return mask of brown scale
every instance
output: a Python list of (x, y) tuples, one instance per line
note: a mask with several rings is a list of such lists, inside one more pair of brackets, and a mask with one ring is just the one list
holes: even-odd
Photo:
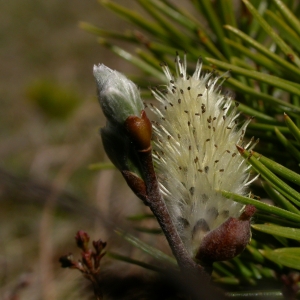
[(178, 217), (178, 219), (177, 219), (179, 222), (185, 229), (189, 227), (190, 225), (190, 224), (187, 219), (186, 219), (182, 217)]
[(207, 172), (208, 174), (209, 168), (209, 166), (206, 166), (204, 169), (206, 174)]
[(178, 103), (180, 104), (181, 103), (181, 99), (178, 99)]
[(201, 196), (201, 199), (203, 204), (207, 203), (207, 202), (209, 198), (207, 195), (208, 194), (203, 193)]
[(190, 194), (193, 196), (195, 191), (195, 187), (191, 187), (189, 190)]
[(208, 209), (207, 212), (207, 217), (212, 220), (214, 220), (219, 216), (219, 212), (218, 211), (215, 207), (212, 207)]
[(199, 219), (195, 225), (192, 230), (192, 239), (194, 239), (196, 235), (201, 235), (207, 233), (209, 231), (210, 231), (209, 225), (207, 224), (206, 220), (202, 218), (203, 219)]
[(221, 216), (224, 218), (228, 218), (229, 216), (229, 210), (224, 210), (220, 213), (220, 217)]

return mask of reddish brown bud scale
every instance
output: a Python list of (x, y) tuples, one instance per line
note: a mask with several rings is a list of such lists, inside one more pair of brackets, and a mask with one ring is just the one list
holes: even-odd
[(231, 259), (240, 254), (245, 248), (249, 242), (251, 237), (250, 219), (256, 211), (255, 207), (251, 205), (247, 205), (244, 212), (242, 214), (239, 219), (235, 218), (230, 218), (216, 229), (212, 231), (205, 236), (202, 241), (196, 257), (199, 261), (205, 265), (209, 265), (216, 261), (222, 261)]
[(147, 195), (145, 182), (142, 179), (132, 172), (125, 170), (121, 172), (128, 185), (137, 196), (145, 202), (146, 200)]
[(137, 150), (142, 151), (149, 149), (151, 145), (152, 130), (152, 126), (150, 121), (147, 116), (144, 110), (142, 110), (141, 115), (141, 117), (134, 116), (130, 116), (126, 119), (125, 123), (125, 127), (129, 135), (129, 136), (135, 145), (137, 149)]

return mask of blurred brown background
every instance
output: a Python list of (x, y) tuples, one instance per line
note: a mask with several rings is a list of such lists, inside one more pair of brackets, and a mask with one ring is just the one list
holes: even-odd
[[(69, 0), (65, 1), (53, 0), (44, 1), (28, 0), (24, 1), (1, 1), (0, 18), (0, 55), (1, 59), (0, 76), (0, 231), (0, 299), (86, 299), (81, 296), (85, 288), (79, 272), (60, 269), (58, 257), (72, 251), (79, 259), (79, 251), (75, 248), (74, 237), (77, 230), (86, 229), (93, 239), (107, 240), (110, 247), (132, 256), (133, 250), (112, 237), (112, 229), (118, 225), (129, 226), (124, 217), (139, 212), (144, 209), (124, 183), (119, 173), (113, 170), (92, 171), (87, 168), (90, 164), (106, 161), (98, 131), (105, 122), (96, 99), (96, 89), (92, 73), (93, 64), (101, 62), (122, 72), (130, 72), (135, 70), (128, 64), (97, 44), (96, 37), (79, 29), (78, 22), (84, 21), (109, 29), (124, 30), (124, 22), (105, 9), (95, 0)], [(128, 7), (135, 6), (134, 1), (116, 1)], [(126, 266), (127, 273), (131, 271), (130, 267)], [(146, 236), (145, 240), (153, 238)]]

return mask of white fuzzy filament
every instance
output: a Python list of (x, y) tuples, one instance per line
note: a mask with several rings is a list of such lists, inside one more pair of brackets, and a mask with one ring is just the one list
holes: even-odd
[(176, 76), (172, 75), (168, 67), (164, 65), (163, 70), (168, 80), (166, 91), (152, 90), (153, 95), (160, 103), (159, 107), (152, 106), (151, 110), (156, 114), (158, 121), (153, 123), (154, 133), (154, 149), (153, 154), (161, 190), (174, 223), (191, 255), (195, 254), (200, 245), (202, 239), (208, 232), (217, 228), (230, 217), (239, 217), (245, 206), (225, 198), (215, 191), (223, 189), (238, 194), (244, 195), (249, 173), (245, 160), (240, 156), (235, 145), (242, 145), (246, 127), (250, 120), (237, 129), (237, 119), (239, 115), (236, 105), (231, 97), (221, 94), (219, 90), (219, 77), (211, 73), (201, 74), (202, 63), (198, 62), (194, 73), (190, 78), (187, 74), (186, 58), (182, 62), (178, 56), (176, 62)]

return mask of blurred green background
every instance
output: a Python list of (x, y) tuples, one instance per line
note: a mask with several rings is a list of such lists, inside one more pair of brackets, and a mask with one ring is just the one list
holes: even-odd
[[(95, 37), (78, 28), (79, 21), (85, 21), (111, 29), (117, 30), (122, 27), (122, 21), (101, 7), (96, 0), (81, 1), (77, 0), (68, 1), (50, 0), (46, 1), (28, 0), (26, 1), (1, 1), (0, 18), (0, 55), (1, 59), (0, 76), (0, 215), (0, 294), (3, 299), (80, 299), (84, 289), (84, 283), (79, 273), (61, 269), (58, 262), (59, 257), (71, 251), (79, 258), (79, 253), (75, 248), (74, 235), (78, 229), (87, 230), (93, 239), (106, 239), (111, 247), (116, 246), (121, 251), (128, 254), (132, 249), (119, 245), (117, 240), (111, 238), (112, 226), (122, 224), (125, 215), (141, 211), (142, 206), (129, 190), (118, 173), (113, 170), (90, 171), (88, 165), (102, 161), (108, 161), (104, 154), (98, 131), (104, 124), (103, 116), (96, 99), (96, 88), (92, 74), (93, 64), (104, 63), (110, 67), (125, 72), (133, 71), (131, 66), (96, 43)], [(136, 4), (131, 1), (115, 1), (123, 4), (127, 2), (127, 7)], [(131, 267), (126, 266), (126, 272), (131, 272)], [(159, 237), (156, 244), (162, 244)]]

